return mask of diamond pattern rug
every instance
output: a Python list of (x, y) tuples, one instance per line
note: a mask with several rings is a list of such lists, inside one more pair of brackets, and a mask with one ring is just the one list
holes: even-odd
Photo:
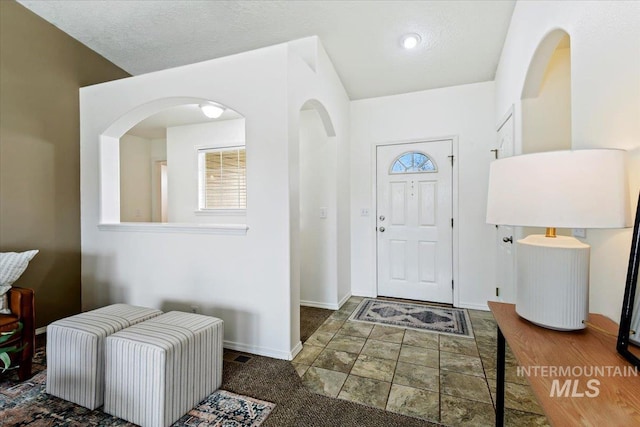
[(461, 309), (419, 304), (365, 298), (359, 305), (348, 320), (419, 330), (472, 338), (473, 334), (467, 310)]
[[(34, 358), (34, 377), (24, 382), (18, 382), (15, 374), (3, 375), (0, 379), (0, 426), (60, 426), (65, 427), (98, 426), (122, 426), (133, 427), (134, 425), (123, 420), (109, 415), (99, 410), (91, 410), (50, 395), (45, 392), (46, 380), (46, 372), (44, 351), (39, 350)], [(275, 406), (275, 404), (222, 390), (218, 390), (209, 396), (175, 423), (173, 427), (257, 427), (266, 419)]]

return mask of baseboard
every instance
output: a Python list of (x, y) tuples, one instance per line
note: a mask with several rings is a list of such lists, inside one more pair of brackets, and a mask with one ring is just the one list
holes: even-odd
[(295, 358), (294, 351), (296, 355), (302, 348), (302, 344), (298, 343), (291, 351), (282, 351), (274, 349), (244, 344), (225, 340), (222, 346), (227, 349), (249, 353), (283, 360), (292, 360), (294, 356)]
[(302, 306), (318, 308), (333, 310), (338, 310), (348, 301), (352, 294), (347, 294), (336, 304), (320, 302), (303, 300), (300, 301), (300, 305)]
[(333, 310), (339, 310), (339, 305), (337, 304), (324, 303), (320, 302), (301, 300), (300, 303), (301, 306), (311, 307), (318, 308)]
[(350, 299), (352, 295), (349, 293), (339, 301), (338, 305), (340, 308)]
[(294, 347), (291, 351), (291, 356), (289, 360), (293, 360), (303, 348), (302, 342), (300, 340)]
[(488, 305), (477, 304), (469, 303), (460, 303), (457, 307), (457, 308), (461, 308), (478, 310), (485, 311), (489, 311), (489, 309)]
[[(224, 348), (269, 357), (286, 360), (292, 360), (302, 349), (302, 343), (298, 342), (296, 346), (289, 352), (244, 344), (225, 340), (223, 344)], [(35, 330), (35, 335), (41, 335), (46, 333), (47, 327), (43, 326)]]

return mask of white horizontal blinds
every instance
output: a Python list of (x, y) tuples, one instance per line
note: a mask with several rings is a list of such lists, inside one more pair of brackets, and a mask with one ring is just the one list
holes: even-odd
[(246, 209), (246, 152), (245, 148), (231, 148), (233, 149), (215, 150), (205, 152), (205, 175), (203, 189), (204, 209)]

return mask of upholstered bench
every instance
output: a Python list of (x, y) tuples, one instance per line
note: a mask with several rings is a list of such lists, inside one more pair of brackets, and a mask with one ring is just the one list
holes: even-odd
[(46, 392), (90, 409), (94, 409), (102, 405), (104, 400), (104, 340), (108, 335), (145, 320), (163, 314), (160, 310), (123, 304), (116, 304), (79, 314), (53, 322), (47, 328), (47, 375)]
[(105, 343), (105, 391), (104, 412), (145, 427), (164, 427), (172, 424), (220, 386), (222, 378), (223, 321), (214, 317), (180, 312), (170, 312), (122, 330), (106, 338)]

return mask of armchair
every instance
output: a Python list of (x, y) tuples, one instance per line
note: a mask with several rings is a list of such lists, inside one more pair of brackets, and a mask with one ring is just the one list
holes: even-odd
[(11, 314), (0, 314), (0, 332), (7, 332), (17, 328), (20, 321), (24, 325), (21, 333), (16, 335), (4, 344), (6, 346), (15, 345), (19, 347), (24, 346), (23, 350), (11, 355), (12, 363), (19, 365), (18, 372), (19, 381), (27, 380), (31, 375), (32, 361), (35, 345), (35, 323), (34, 294), (33, 290), (24, 288), (13, 287), (8, 291), (9, 305), (11, 310)]

